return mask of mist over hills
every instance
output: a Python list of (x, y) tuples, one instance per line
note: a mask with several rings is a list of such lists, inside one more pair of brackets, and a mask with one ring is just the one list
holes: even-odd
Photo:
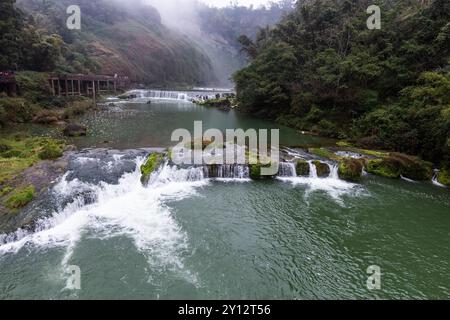
[[(121, 74), (128, 75), (135, 82), (159, 87), (206, 86), (231, 86), (230, 76), (247, 62), (241, 51), (237, 39), (242, 33), (254, 37), (261, 27), (275, 24), (286, 10), (286, 5), (273, 5), (269, 8), (254, 9), (236, 6), (224, 8), (209, 7), (195, 0), (181, 1), (133, 0), (125, 2), (114, 0), (17, 0), (16, 6), (22, 13), (18, 34), (23, 40), (21, 58), (13, 62), (13, 68), (41, 71), (51, 71), (81, 73)], [(82, 30), (70, 30), (66, 27), (67, 7), (74, 4), (80, 6), (82, 18)], [(32, 56), (42, 56), (42, 50), (50, 51), (46, 55), (49, 61), (36, 61)], [(38, 53), (32, 54), (37, 47), (41, 49)]]

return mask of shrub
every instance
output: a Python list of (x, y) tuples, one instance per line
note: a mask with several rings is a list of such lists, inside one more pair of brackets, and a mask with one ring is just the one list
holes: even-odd
[(87, 110), (93, 107), (93, 105), (92, 101), (88, 100), (81, 100), (79, 101), (74, 101), (70, 103), (68, 107), (64, 110), (63, 115), (62, 117), (67, 120), (68, 119), (85, 114)]
[(28, 101), (22, 98), (4, 98), (0, 100), (0, 122), (6, 124), (9, 122), (24, 122), (32, 120), (34, 114), (36, 109), (36, 106), (32, 104)]
[(55, 144), (47, 144), (43, 149), (38, 155), (41, 160), (49, 160), (56, 159), (62, 156), (63, 154), (63, 152), (61, 148)]

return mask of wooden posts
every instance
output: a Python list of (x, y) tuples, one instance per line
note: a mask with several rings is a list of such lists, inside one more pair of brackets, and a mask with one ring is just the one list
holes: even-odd
[(92, 81), (92, 96), (95, 104), (96, 98), (96, 92), (95, 85), (95, 81)]
[[(52, 94), (57, 95), (73, 96), (78, 95), (91, 96), (95, 98), (104, 92), (112, 92), (116, 93), (118, 89), (125, 89), (129, 82), (128, 77), (124, 77), (97, 75), (73, 75), (67, 74), (65, 75), (52, 75), (49, 80)], [(77, 89), (74, 89), (76, 85)]]

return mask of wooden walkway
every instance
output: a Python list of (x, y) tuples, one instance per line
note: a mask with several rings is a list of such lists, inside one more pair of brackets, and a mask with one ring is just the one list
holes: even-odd
[(129, 87), (130, 81), (128, 77), (123, 76), (93, 75), (59, 74), (54, 74), (50, 76), (49, 82), (53, 95), (64, 96), (86, 96), (95, 98), (103, 93), (115, 93), (119, 90), (123, 90)]

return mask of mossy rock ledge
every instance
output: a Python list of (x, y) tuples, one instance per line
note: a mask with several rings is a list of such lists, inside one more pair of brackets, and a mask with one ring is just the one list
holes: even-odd
[(165, 155), (161, 153), (156, 152), (151, 154), (150, 154), (145, 162), (141, 167), (141, 181), (144, 186), (148, 185), (151, 175), (163, 164), (165, 157)]
[(339, 163), (339, 178), (343, 180), (356, 182), (361, 180), (364, 165), (364, 161), (362, 159), (346, 158), (342, 159)]
[(297, 176), (309, 176), (310, 174), (310, 166), (308, 162), (304, 160), (298, 160), (296, 164), (296, 170)]
[(442, 169), (438, 174), (437, 178), (438, 182), (442, 184), (443, 185), (450, 187), (450, 170), (446, 169)]
[(256, 164), (251, 164), (249, 165), (250, 173), (250, 177), (252, 180), (256, 180), (273, 178), (275, 175), (270, 176), (266, 175), (262, 175), (262, 169), (264, 168), (268, 168), (271, 166), (270, 164), (266, 165), (264, 165), (260, 163)]
[(432, 163), (424, 161), (418, 158), (398, 153), (391, 153), (388, 157), (381, 159), (369, 160), (366, 167), (367, 172), (388, 178), (397, 179), (403, 176), (406, 178), (418, 181), (422, 181), (431, 180), (433, 173), (433, 167)]
[(313, 161), (314, 166), (315, 165), (318, 177), (329, 177), (329, 176), (331, 172), (329, 165), (323, 162), (319, 161)]

